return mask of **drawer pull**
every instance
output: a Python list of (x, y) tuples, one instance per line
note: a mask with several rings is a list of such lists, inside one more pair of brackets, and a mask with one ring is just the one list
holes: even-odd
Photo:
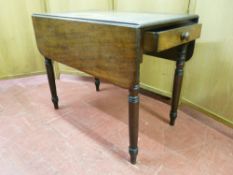
[(189, 40), (190, 34), (189, 32), (185, 32), (181, 33), (181, 37), (180, 35), (181, 41), (185, 41), (183, 40), (188, 41)]

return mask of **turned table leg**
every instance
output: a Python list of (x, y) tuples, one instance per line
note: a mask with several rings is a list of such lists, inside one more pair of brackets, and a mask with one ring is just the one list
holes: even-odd
[(184, 72), (183, 70), (185, 63), (187, 50), (188, 44), (184, 44), (181, 49), (179, 58), (176, 62), (176, 68), (174, 78), (173, 86), (172, 99), (170, 115), (170, 125), (174, 125), (177, 117), (177, 111), (179, 103), (181, 88), (182, 87), (183, 73)]
[(51, 94), (52, 98), (51, 98), (54, 105), (54, 108), (57, 109), (58, 109), (58, 98), (56, 90), (55, 78), (54, 74), (53, 65), (51, 59), (47, 58), (45, 58), (45, 65), (47, 73), (48, 80)]
[(95, 77), (95, 81), (96, 91), (99, 91), (100, 84), (100, 80), (99, 79)]
[(132, 164), (136, 164), (136, 160), (138, 152), (138, 145), (137, 147), (138, 139), (138, 132), (139, 114), (139, 95), (138, 97), (139, 89), (139, 85), (134, 85), (132, 89), (129, 90), (129, 95), (128, 99), (129, 105), (129, 135), (130, 145), (129, 147), (130, 161)]

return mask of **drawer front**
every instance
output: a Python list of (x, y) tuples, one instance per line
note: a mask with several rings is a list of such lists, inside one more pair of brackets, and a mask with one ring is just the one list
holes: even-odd
[(192, 24), (194, 25), (190, 25), (182, 27), (167, 30), (159, 31), (151, 31), (145, 32), (144, 37), (143, 46), (144, 44), (144, 51), (145, 53), (152, 52), (158, 52), (166, 50), (189, 42), (194, 40), (200, 37), (201, 29), (201, 24)]

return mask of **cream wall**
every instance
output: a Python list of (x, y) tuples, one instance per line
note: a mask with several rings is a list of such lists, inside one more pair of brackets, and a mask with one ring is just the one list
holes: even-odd
[(195, 54), (192, 60), (186, 65), (186, 74), (184, 82), (183, 95), (183, 99), (208, 112), (233, 124), (233, 9), (233, 0), (197, 0), (195, 12), (200, 15), (200, 22), (203, 23), (202, 36), (198, 42)]
[(132, 11), (139, 12), (137, 11), (146, 12), (164, 12), (164, 13), (168, 12), (179, 13), (187, 12), (189, 4), (189, 0), (114, 0), (114, 6), (115, 10), (126, 11)]
[(3, 1), (5, 0), (0, 0), (0, 78), (6, 78), (25, 75), (30, 74), (35, 74), (44, 72), (44, 68), (41, 57), (42, 58), (37, 49), (36, 44), (34, 37), (31, 18), (31, 12), (40, 12), (44, 11), (44, 4), (39, 0), (32, 0), (34, 1), (26, 0), (11, 0)]
[(58, 0), (45, 0), (48, 8), (48, 11), (55, 12), (65, 12), (85, 10), (107, 10), (111, 8), (112, 8), (112, 0)]

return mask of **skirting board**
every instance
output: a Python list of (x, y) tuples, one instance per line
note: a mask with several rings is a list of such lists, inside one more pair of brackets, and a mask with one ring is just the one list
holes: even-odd
[(164, 90), (153, 87), (144, 83), (140, 83), (140, 88), (142, 88), (146, 90), (150, 91), (163, 96), (171, 98), (172, 95), (171, 92)]
[(3, 80), (16, 78), (20, 78), (28, 76), (38, 75), (45, 74), (45, 71), (36, 71), (38, 72), (34, 72), (19, 74), (14, 75), (0, 76), (0, 80)]
[[(233, 122), (229, 120), (228, 120), (221, 116), (207, 109), (196, 104), (185, 98), (183, 98), (181, 97), (180, 103), (186, 104), (191, 107), (192, 107), (198, 111), (205, 113), (208, 116), (228, 126), (232, 128), (233, 128)], [(146, 84), (142, 83), (140, 83), (140, 87), (144, 89), (155, 93), (164, 96), (172, 98), (171, 97), (171, 92), (156, 88)]]
[(189, 99), (182, 98), (182, 103), (187, 104), (189, 106), (194, 108), (199, 111), (204, 113), (208, 116), (228, 126), (232, 128), (233, 128), (233, 122), (229, 120), (228, 120), (221, 116), (209, 110), (194, 103), (188, 100)]
[(60, 70), (59, 74), (69, 74), (79, 76), (90, 76), (90, 75), (83, 72), (76, 70), (78, 71), (65, 71), (67, 70), (63, 71), (65, 70)]

